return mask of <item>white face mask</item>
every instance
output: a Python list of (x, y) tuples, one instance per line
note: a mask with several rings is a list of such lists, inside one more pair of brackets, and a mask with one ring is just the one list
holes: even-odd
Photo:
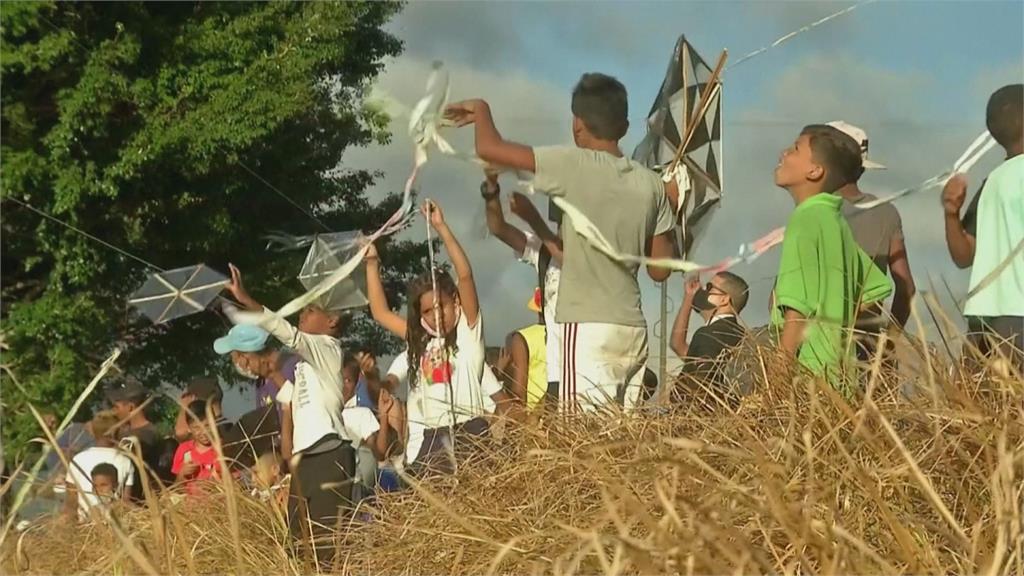
[(243, 377), (247, 379), (253, 380), (259, 378), (259, 376), (233, 362), (234, 367), (236, 372)]

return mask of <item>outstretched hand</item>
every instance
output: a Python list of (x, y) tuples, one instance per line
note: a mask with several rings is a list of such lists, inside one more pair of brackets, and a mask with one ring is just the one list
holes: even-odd
[(700, 275), (694, 275), (686, 280), (685, 289), (685, 298), (688, 300), (692, 300), (695, 296), (696, 292), (700, 289), (701, 285)]
[(456, 127), (461, 127), (472, 124), (476, 121), (476, 115), (484, 101), (480, 100), (465, 100), (463, 101), (454, 103), (447, 106), (444, 113), (444, 119), (451, 121)]
[(234, 296), (236, 300), (244, 304), (243, 297), (249, 296), (248, 295), (243, 285), (241, 272), (235, 265), (229, 263), (229, 269), (231, 277), (230, 283), (226, 287), (229, 292)]

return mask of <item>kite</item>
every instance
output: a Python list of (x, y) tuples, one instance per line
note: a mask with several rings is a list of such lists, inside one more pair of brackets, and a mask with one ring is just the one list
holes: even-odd
[(151, 274), (139, 289), (130, 296), (129, 303), (150, 319), (155, 324), (159, 324), (204, 310), (230, 281), (226, 276), (201, 264)]
[[(664, 78), (647, 118), (648, 133), (633, 152), (633, 159), (651, 169), (663, 172), (668, 180), (675, 178), (679, 184), (678, 205), (674, 207), (682, 222), (682, 230), (685, 240), (684, 253), (690, 252), (703, 224), (707, 223), (720, 202), (722, 192), (721, 149), (722, 123), (721, 86), (717, 81), (720, 65), (713, 70), (682, 34), (677, 41)], [(686, 135), (690, 135), (685, 150), (680, 150)], [(669, 167), (676, 167), (676, 174), (668, 174)], [(681, 166), (676, 165), (677, 157)]]
[[(312, 240), (309, 251), (297, 279), (308, 290), (315, 288), (321, 280), (327, 277), (357, 252), (367, 241), (360, 231), (317, 234)], [(348, 277), (337, 283), (318, 299), (318, 305), (327, 310), (341, 310), (353, 308), (360, 308), (368, 304), (365, 271), (365, 267), (360, 266)]]
[[(443, 115), (448, 93), (448, 75), (442, 63), (435, 62), (427, 83), (424, 95), (413, 108), (410, 115), (409, 132), (415, 146), (413, 169), (405, 182), (402, 204), (383, 225), (367, 237), (362, 245), (332, 272), (324, 276), (304, 293), (286, 304), (275, 313), (283, 318), (298, 312), (308, 304), (316, 302), (353, 273), (362, 262), (369, 245), (384, 236), (392, 234), (405, 228), (414, 216), (414, 195), (413, 188), (420, 169), (426, 163), (428, 150), (432, 144), (444, 153), (455, 152), (440, 134), (440, 128), (444, 125)], [(250, 313), (240, 312), (231, 319), (235, 322), (257, 322), (258, 315), (250, 317)]]

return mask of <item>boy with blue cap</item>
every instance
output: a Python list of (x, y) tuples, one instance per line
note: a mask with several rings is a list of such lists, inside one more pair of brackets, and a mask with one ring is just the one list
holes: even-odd
[[(218, 354), (232, 354), (232, 360), (240, 370), (272, 381), (278, 390), (276, 399), (282, 406), (282, 455), (289, 460), (292, 474), (292, 533), (298, 538), (302, 522), (310, 521), (316, 556), (322, 563), (329, 564), (335, 548), (331, 542), (330, 531), (345, 508), (351, 507), (352, 483), (355, 471), (355, 450), (352, 444), (363, 440), (349, 437), (342, 414), (345, 402), (342, 369), (343, 351), (338, 337), (342, 323), (340, 314), (310, 304), (301, 313), (297, 328), (253, 299), (243, 287), (240, 270), (230, 264), (232, 279), (227, 288), (241, 305), (253, 315), (254, 323), (240, 323), (213, 345)], [(268, 333), (301, 357), (290, 378), (284, 374), (274, 351), (267, 351)], [(225, 309), (233, 320), (238, 316), (233, 310)]]

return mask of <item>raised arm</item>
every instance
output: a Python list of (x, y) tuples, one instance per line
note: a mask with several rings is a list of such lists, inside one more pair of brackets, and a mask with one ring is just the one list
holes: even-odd
[(488, 103), (482, 100), (468, 100), (450, 105), (446, 111), (446, 118), (455, 122), (458, 127), (475, 123), (475, 148), (477, 156), (489, 164), (525, 171), (535, 172), (535, 161), (532, 147), (504, 140), (495, 126)]
[(391, 310), (388, 304), (380, 274), (380, 262), (376, 248), (371, 244), (365, 256), (367, 283), (367, 293), (371, 314), (374, 320), (386, 329), (404, 340), (407, 336), (407, 325), (405, 319)]
[(693, 300), (697, 291), (700, 287), (700, 280), (699, 276), (695, 276), (686, 280), (684, 298), (674, 322), (670, 339), (670, 343), (671, 349), (681, 358), (688, 356), (689, 348), (687, 338), (690, 316), (691, 316)]
[(469, 326), (475, 326), (479, 317), (479, 310), (478, 297), (470, 263), (458, 241), (446, 223), (443, 213), (437, 204), (429, 200), (423, 205), (423, 213), (430, 223), (434, 227), (445, 246), (447, 253), (455, 271), (461, 307)]
[(966, 231), (960, 218), (959, 212), (966, 198), (967, 181), (963, 175), (956, 174), (947, 182), (943, 191), (942, 200), (944, 212), (945, 234), (948, 251), (955, 265), (962, 269), (972, 266), (975, 250), (975, 237)]
[(488, 229), (494, 236), (511, 248), (518, 254), (522, 254), (526, 247), (526, 235), (520, 230), (506, 221), (503, 212), (500, 199), (500, 187), (497, 180), (497, 175), (492, 172), (488, 171), (484, 186), (483, 197), (485, 201), (485, 212)]
[(528, 224), (533, 232), (548, 250), (554, 260), (561, 266), (563, 259), (563, 248), (562, 239), (549, 228), (546, 222), (529, 198), (520, 193), (516, 192), (511, 195), (510, 208), (515, 214)]

